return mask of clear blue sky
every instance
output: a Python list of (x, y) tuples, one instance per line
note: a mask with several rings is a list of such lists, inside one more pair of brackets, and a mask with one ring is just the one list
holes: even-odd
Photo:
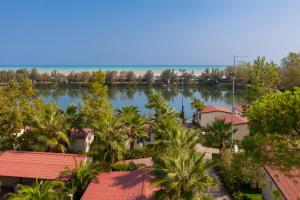
[(233, 55), (248, 55), (250, 60), (261, 55), (278, 62), (290, 51), (300, 51), (300, 0), (104, 0), (0, 0), (0, 64), (231, 64)]

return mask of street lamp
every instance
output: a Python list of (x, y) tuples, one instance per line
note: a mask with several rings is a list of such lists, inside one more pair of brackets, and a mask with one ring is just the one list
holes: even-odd
[(181, 113), (182, 111), (181, 115), (183, 121), (184, 119), (184, 106), (183, 91), (183, 80), (184, 82), (183, 74), (187, 71), (184, 69), (180, 69), (178, 70), (182, 73), (181, 80), (181, 85), (182, 99), (182, 110)]
[(237, 59), (247, 58), (247, 56), (234, 56), (233, 68), (232, 79), (232, 113), (231, 117), (232, 115), (231, 124), (231, 146), (233, 149), (233, 129), (234, 131), (233, 124), (233, 118), (235, 111), (235, 92), (236, 76), (236, 64), (239, 63), (244, 62), (244, 60), (239, 60)]

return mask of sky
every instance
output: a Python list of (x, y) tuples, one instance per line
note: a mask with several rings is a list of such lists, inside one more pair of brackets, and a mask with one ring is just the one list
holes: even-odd
[(138, 64), (232, 64), (234, 55), (249, 56), (245, 59), (250, 61), (259, 56), (263, 56), (277, 63), (291, 51), (300, 51), (300, 0), (294, 0), (84, 0), (0, 0), (0, 64)]

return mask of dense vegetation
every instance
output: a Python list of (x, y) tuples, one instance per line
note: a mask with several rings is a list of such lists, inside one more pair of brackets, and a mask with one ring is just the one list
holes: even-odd
[[(146, 107), (152, 111), (148, 117), (142, 116), (136, 106), (125, 106), (118, 110), (114, 110), (108, 99), (107, 81), (109, 75), (111, 80), (116, 80), (112, 74), (100, 71), (81, 75), (89, 78), (84, 81), (88, 83), (89, 92), (84, 96), (83, 104), (80, 108), (73, 105), (64, 110), (58, 107), (54, 101), (46, 103), (36, 96), (33, 82), (38, 81), (39, 74), (35, 72), (15, 72), (15, 77), (8, 80), (8, 84), (0, 88), (0, 151), (16, 149), (20, 150), (58, 152), (70, 152), (70, 128), (81, 129), (88, 126), (94, 130), (95, 139), (88, 154), (94, 160), (90, 162), (78, 163), (76, 170), (65, 169), (61, 176), (70, 178), (67, 182), (37, 180), (32, 186), (18, 185), (16, 193), (7, 195), (7, 199), (69, 199), (72, 195), (73, 199), (79, 199), (91, 181), (97, 180), (98, 171), (125, 170), (133, 170), (140, 166), (132, 164), (115, 164), (125, 159), (141, 158), (151, 156), (155, 165), (150, 170), (154, 177), (153, 184), (158, 186), (159, 190), (155, 193), (154, 198), (163, 200), (182, 199), (188, 200), (197, 199), (211, 199), (206, 190), (216, 187), (217, 183), (208, 171), (216, 164), (205, 160), (204, 155), (196, 151), (196, 144), (209, 144), (220, 149), (220, 155), (216, 160), (218, 164), (218, 171), (228, 189), (236, 199), (241, 199), (245, 188), (258, 189), (252, 186), (259, 176), (259, 168), (263, 165), (271, 165), (286, 169), (300, 166), (300, 144), (300, 89), (293, 86), (298, 86), (299, 54), (290, 53), (288, 57), (283, 60), (283, 68), (278, 68), (273, 62), (268, 62), (263, 58), (259, 58), (247, 67), (239, 66), (236, 72), (230, 72), (240, 78), (247, 73), (247, 82), (241, 78), (237, 79), (239, 83), (250, 84), (247, 91), (246, 115), (250, 122), (251, 133), (240, 144), (241, 151), (233, 153), (232, 146), (230, 125), (220, 121), (216, 121), (208, 127), (206, 136), (202, 136), (202, 130), (195, 128), (186, 128), (180, 118), (180, 114), (168, 106), (162, 95), (158, 93), (149, 92)], [(171, 69), (162, 73), (161, 78), (166, 83), (172, 83), (178, 81), (177, 76)], [(191, 106), (200, 112), (205, 105), (198, 99), (194, 99)], [(64, 76), (56, 72), (52, 72), (56, 81), (66, 80)], [(138, 138), (145, 144), (139, 149), (134, 149), (134, 143)], [(146, 146), (146, 142), (149, 137), (150, 129), (154, 136), (155, 141)], [(294, 77), (291, 81), (284, 81), (281, 72)], [(125, 76), (126, 80), (135, 81), (136, 77), (131, 73)], [(150, 83), (152, 74), (149, 70), (146, 78)]]
[[(180, 74), (176, 73), (173, 69), (165, 69), (160, 75), (156, 75), (150, 70), (141, 75), (137, 75), (132, 71), (107, 71), (105, 77), (105, 83), (109, 85), (113, 84), (124, 83), (163, 84), (176, 84), (180, 83), (189, 84), (196, 84), (215, 85), (221, 83), (230, 85), (232, 76), (235, 76), (235, 78), (237, 85), (245, 87), (249, 84), (254, 86), (255, 78), (269, 80), (273, 82), (265, 82), (266, 88), (274, 86), (278, 86), (279, 89), (291, 89), (296, 86), (300, 87), (299, 75), (300, 77), (300, 53), (290, 52), (287, 57), (283, 58), (280, 66), (278, 66), (272, 62), (268, 62), (263, 58), (259, 58), (252, 63), (243, 63), (235, 67), (229, 66), (223, 70), (216, 68), (211, 69), (207, 68), (199, 75), (194, 74), (194, 72), (184, 72)], [(31, 70), (24, 69), (0, 71), (0, 83), (7, 83), (12, 80), (23, 81), (21, 80), (29, 79), (36, 83), (42, 84), (47, 83), (66, 83), (70, 84), (75, 83), (85, 84), (92, 81), (92, 72), (85, 71), (81, 72), (75, 72), (73, 71), (67, 74), (62, 73), (55, 70), (49, 73), (45, 72), (39, 72), (35, 67)], [(276, 79), (269, 79), (269, 76), (277, 76)], [(255, 88), (253, 88), (253, 92), (255, 92)], [(258, 91), (262, 93), (265, 91)]]

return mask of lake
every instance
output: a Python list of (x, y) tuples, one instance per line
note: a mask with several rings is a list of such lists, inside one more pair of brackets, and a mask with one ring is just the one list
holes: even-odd
[[(199, 98), (207, 105), (222, 105), (231, 108), (232, 98), (232, 93), (230, 88), (224, 88), (200, 86), (184, 86), (183, 93), (180, 87), (173, 86), (173, 87), (152, 86), (136, 85), (117, 85), (109, 87), (109, 100), (115, 109), (119, 108), (125, 105), (134, 105), (138, 107), (143, 115), (146, 115), (150, 111), (144, 107), (147, 102), (147, 97), (152, 91), (157, 92), (162, 94), (172, 108), (181, 111), (182, 99), (183, 97), (184, 103), (185, 115), (187, 119), (191, 119), (194, 111), (191, 107), (192, 98)], [(37, 94), (47, 103), (54, 99), (61, 108), (65, 109), (69, 104), (82, 105), (82, 99), (88, 92), (87, 88), (78, 86), (53, 86), (39, 86), (37, 89)], [(242, 104), (244, 101), (245, 90), (241, 89), (236, 90), (235, 100), (237, 104)]]

